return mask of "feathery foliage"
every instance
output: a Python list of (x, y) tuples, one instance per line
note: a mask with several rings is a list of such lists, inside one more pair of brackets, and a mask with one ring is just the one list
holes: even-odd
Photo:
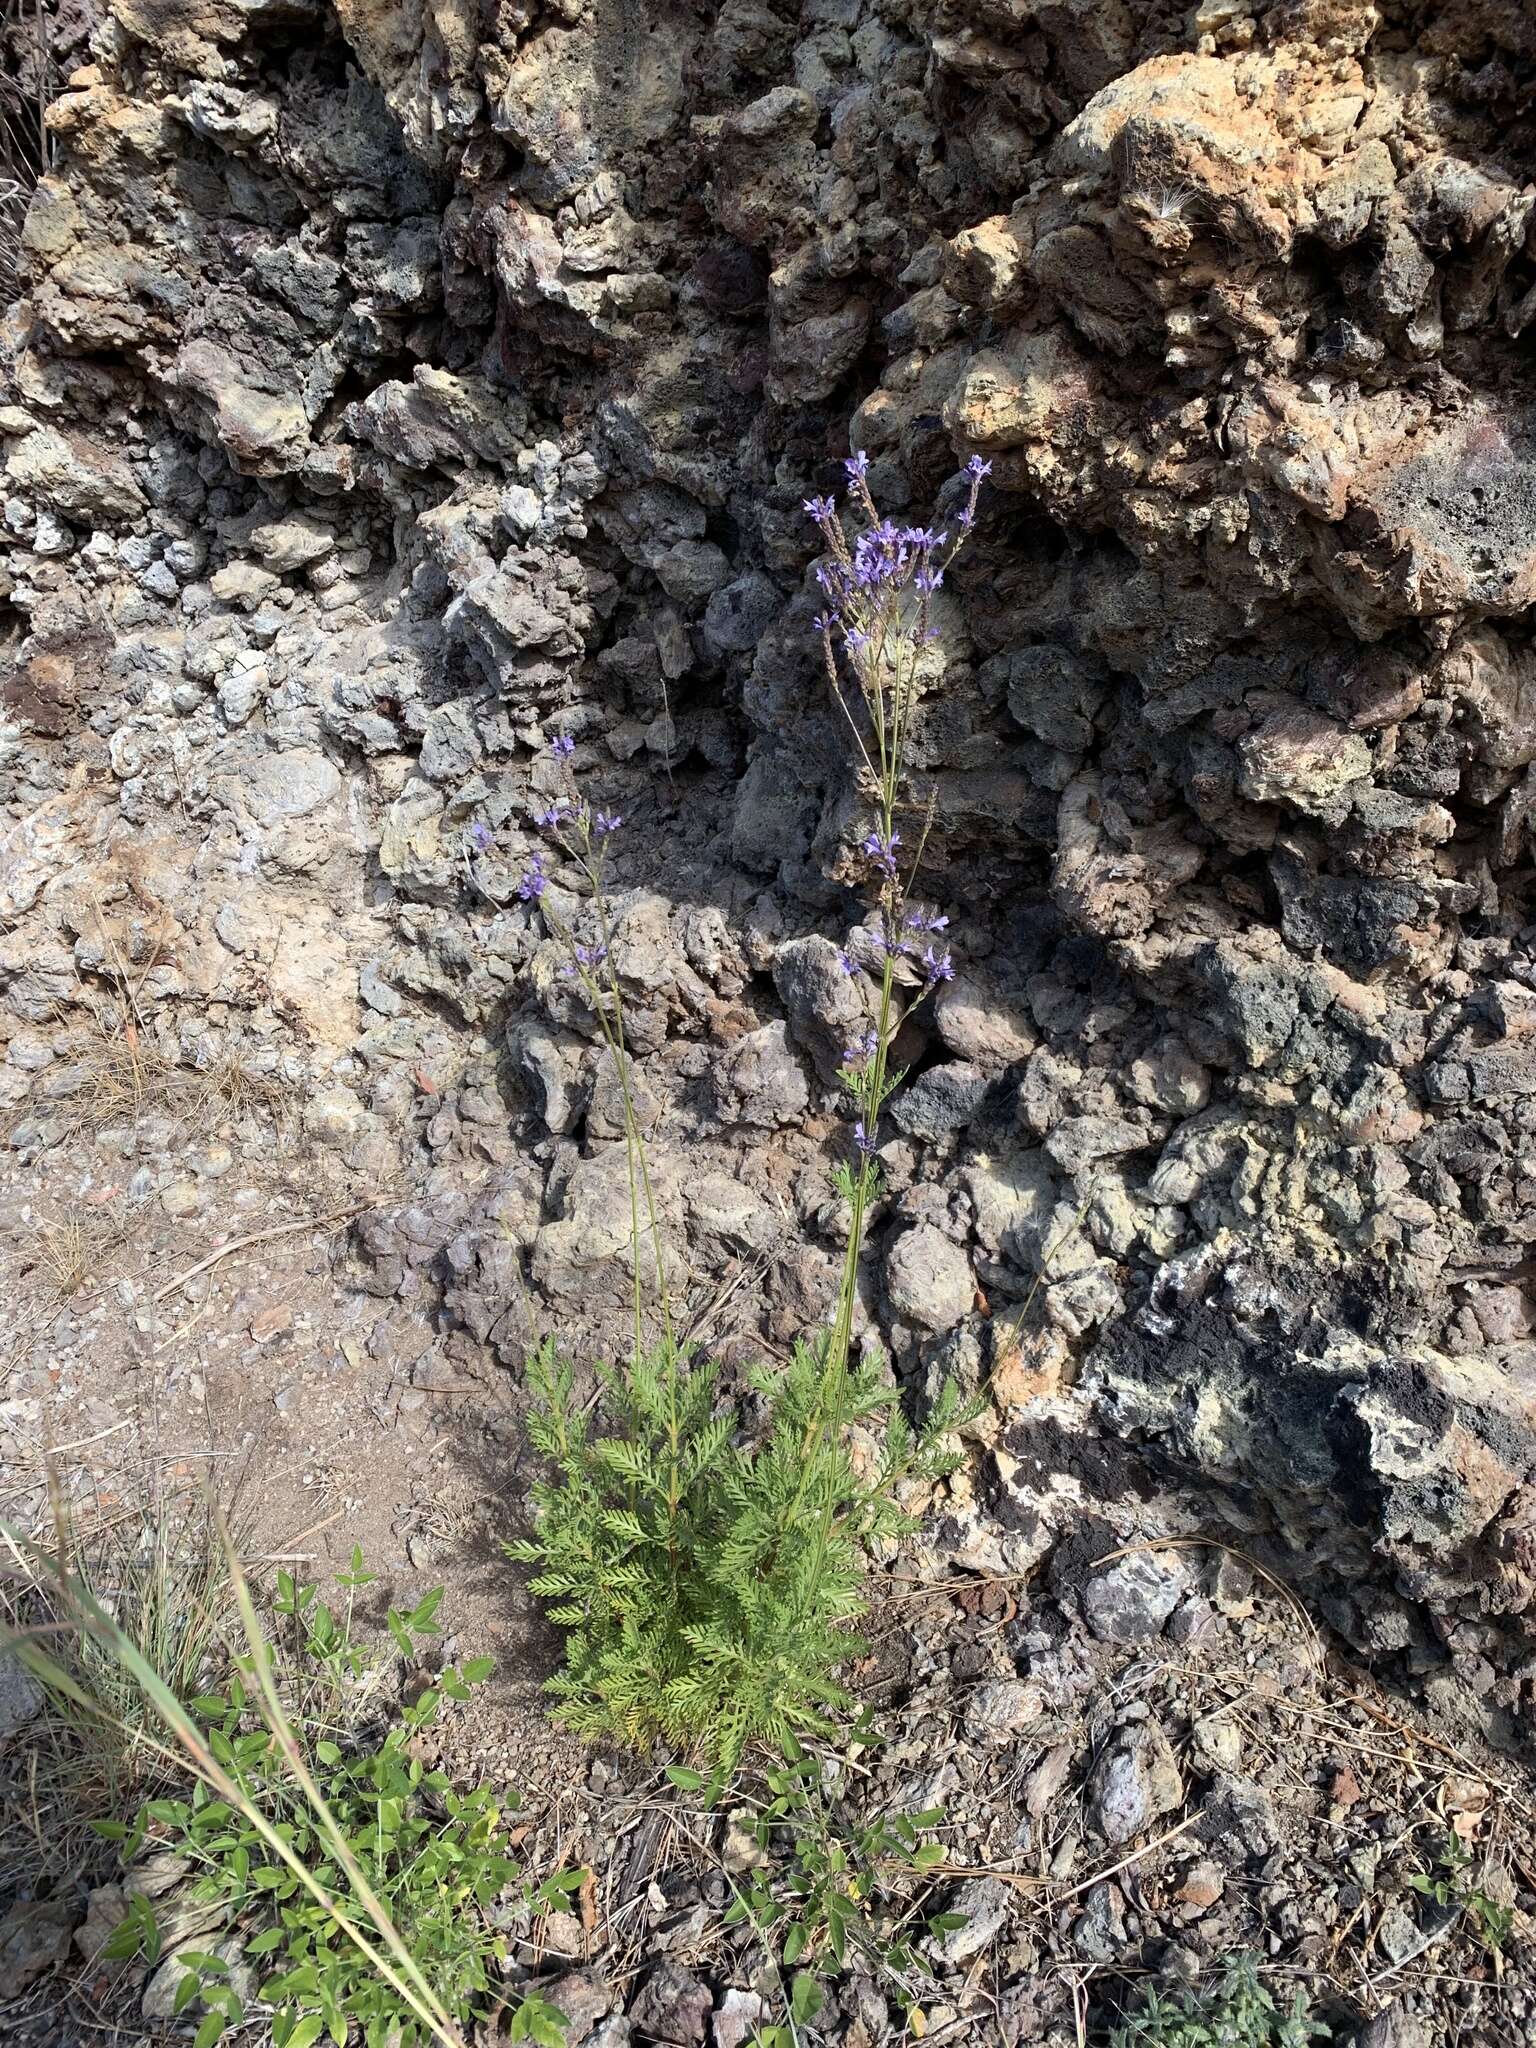
[[(535, 1491), (536, 1533), (509, 1553), (538, 1568), (531, 1585), (568, 1633), (564, 1668), (551, 1682), (561, 1721), (585, 1737), (610, 1736), (644, 1749), (659, 1739), (701, 1752), (727, 1773), (753, 1740), (781, 1748), (827, 1726), (850, 1699), (832, 1674), (859, 1645), (848, 1626), (862, 1613), (863, 1552), (871, 1541), (900, 1533), (908, 1521), (895, 1496), (902, 1480), (938, 1478), (955, 1462), (944, 1446), (959, 1412), (952, 1392), (941, 1400), (921, 1432), (913, 1432), (874, 1358), (836, 1376), (829, 1406), (827, 1339), (798, 1345), (787, 1368), (749, 1376), (765, 1417), (749, 1441), (733, 1406), (720, 1407), (718, 1366), (664, 1343), (603, 1376), (603, 1418), (615, 1433), (598, 1437), (572, 1399), (572, 1372), (548, 1340), (529, 1364), (536, 1402), (530, 1430), (558, 1477)], [(870, 1470), (858, 1469), (851, 1432), (883, 1417), (883, 1437)]]

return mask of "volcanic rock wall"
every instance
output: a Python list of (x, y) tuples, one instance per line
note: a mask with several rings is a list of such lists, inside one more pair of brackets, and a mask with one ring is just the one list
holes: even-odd
[[(3, 331), (0, 599), (13, 647), (0, 736), (3, 1092), (22, 1148), (50, 1142), (38, 1038), (128, 958), (169, 1058), (240, 1057), (305, 1078), (311, 1129), (365, 1174), (408, 1172), (415, 1200), (368, 1219), (354, 1254), (360, 1284), (422, 1300), (511, 1363), (541, 1320), (593, 1344), (622, 1328), (628, 1206), (614, 1075), (535, 915), (511, 896), (556, 732), (572, 734), (584, 783), (626, 817), (616, 940), (666, 1228), (705, 1332), (727, 1296), (748, 1337), (783, 1344), (825, 1307), (835, 1269), (836, 1061), (865, 1000), (834, 955), (857, 921), (857, 788), (810, 624), (815, 535), (799, 506), (863, 446), (882, 507), (954, 514), (947, 480), (970, 452), (993, 462), (977, 538), (946, 584), (916, 746), (915, 799), (934, 806), (923, 890), (952, 917), (960, 977), (909, 1031), (866, 1304), (911, 1379), (994, 1377), (986, 1485), (1004, 1509), (1040, 1456), (1029, 1403), (1073, 1376), (1098, 1423), (1203, 1476), (1236, 1525), (1292, 1546), (1329, 1618), (1364, 1649), (1498, 1715), (1530, 1706), (1536, 1378), (1528, 1244), (1536, 1224), (1536, 935), (1527, 910), (1536, 772), (1536, 404), (1527, 334), (1536, 316), (1535, 25), (1515, 0), (1377, 7), (1354, 0), (1034, 0), (381, 5), (313, 0), (115, 0), (51, 118), (61, 157), (27, 216), (28, 291)], [(1041, 1274), (1026, 1364), (992, 1337)]]

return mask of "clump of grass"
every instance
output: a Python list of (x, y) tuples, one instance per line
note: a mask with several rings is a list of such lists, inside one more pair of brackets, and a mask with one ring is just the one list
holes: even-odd
[(92, 1275), (99, 1276), (105, 1258), (123, 1243), (126, 1231), (116, 1217), (75, 1205), (60, 1213), (40, 1220), (32, 1227), (30, 1239), (34, 1266), (45, 1275), (58, 1301), (72, 1299)]
[(54, 1490), (55, 1534), (51, 1552), (6, 1532), (0, 1614), (0, 1645), (40, 1644), (66, 1685), (40, 1673), (48, 1705), (31, 1732), (25, 1754), (7, 1757), (0, 1802), (11, 1811), (10, 1839), (27, 1842), (31, 1878), (76, 1875), (96, 1861), (91, 1827), (167, 1781), (159, 1724), (142, 1689), (100, 1635), (83, 1627), (61, 1585), (90, 1582), (117, 1632), (183, 1702), (204, 1688), (220, 1662), (236, 1610), (223, 1546), (204, 1501), (153, 1489), (149, 1501), (86, 1526), (77, 1521)]
[[(869, 490), (867, 455), (846, 463), (851, 490), (846, 512), (820, 496), (806, 503), (826, 547), (816, 574), (826, 606), (818, 622), (830, 689), (851, 733), (853, 764), (868, 810), (860, 849), (868, 899), (864, 924), (838, 955), (859, 988), (868, 1023), (845, 1053), (840, 1078), (850, 1108), (850, 1143), (832, 1176), (849, 1218), (839, 1287), (830, 1322), (795, 1345), (788, 1365), (747, 1375), (759, 1412), (753, 1426), (725, 1393), (718, 1362), (678, 1339), (670, 1306), (662, 1229), (630, 1076), (623, 989), (616, 971), (605, 874), (609, 843), (623, 820), (572, 792), (543, 799), (535, 817), (583, 903), (573, 925), (559, 912), (546, 853), (524, 862), (516, 896), (542, 913), (619, 1075), (628, 1161), (634, 1338), (628, 1361), (602, 1371), (595, 1425), (574, 1398), (574, 1375), (551, 1342), (530, 1359), (534, 1439), (555, 1465), (555, 1480), (535, 1493), (536, 1529), (508, 1552), (537, 1569), (532, 1583), (567, 1634), (565, 1669), (551, 1682), (561, 1719), (587, 1737), (611, 1736), (644, 1748), (661, 1739), (699, 1753), (722, 1786), (753, 1741), (789, 1750), (809, 1732), (825, 1732), (850, 1701), (835, 1672), (854, 1648), (867, 1546), (902, 1529), (901, 1489), (954, 1468), (948, 1441), (965, 1418), (951, 1388), (914, 1433), (878, 1354), (852, 1355), (865, 1229), (880, 1193), (879, 1122), (899, 1079), (890, 1052), (904, 1016), (952, 975), (946, 918), (913, 897), (927, 823), (904, 850), (909, 745), (930, 670), (938, 596), (948, 567), (972, 526), (987, 463), (971, 459), (952, 535), (882, 520)], [(472, 881), (489, 895), (479, 863), (496, 843), (488, 826), (471, 825), (464, 850)], [(646, 1341), (646, 1296), (653, 1287), (660, 1337)], [(564, 735), (551, 748), (556, 763), (568, 763), (575, 743)], [(877, 1421), (885, 1425), (878, 1449), (860, 1442)]]

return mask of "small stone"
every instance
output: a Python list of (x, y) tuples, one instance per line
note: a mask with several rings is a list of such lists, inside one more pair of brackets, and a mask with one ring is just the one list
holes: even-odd
[[(266, 569), (279, 575), (291, 573), (324, 559), (335, 550), (335, 535), (330, 529), (309, 518), (296, 516), (260, 525), (251, 532), (251, 545)], [(219, 594), (218, 579), (214, 577), (215, 595)]]
[(1101, 1641), (1129, 1644), (1148, 1642), (1160, 1635), (1172, 1611), (1190, 1587), (1189, 1573), (1177, 1553), (1149, 1551), (1122, 1558), (1087, 1581), (1081, 1596), (1084, 1615), (1089, 1627)]
[(1392, 1967), (1399, 1967), (1424, 1947), (1423, 1937), (1414, 1916), (1401, 1904), (1393, 1903), (1383, 1914), (1377, 1929), (1376, 1940), (1383, 1955)]
[(1022, 996), (1005, 990), (975, 971), (961, 971), (950, 983), (942, 985), (934, 1000), (934, 1017), (941, 1039), (951, 1052), (991, 1074), (1027, 1058), (1039, 1041)]
[(1196, 1113), (1210, 1100), (1210, 1071), (1196, 1060), (1183, 1041), (1169, 1033), (1159, 1039), (1130, 1064), (1127, 1077), (1131, 1094), (1141, 1105), (1182, 1117)]
[(0, 1980), (4, 1985), (7, 1999), (12, 1999), (68, 1957), (74, 1927), (80, 1919), (79, 1909), (72, 1899), (60, 1898), (16, 1905), (0, 1922)]
[(256, 1312), (249, 1325), (250, 1334), (256, 1342), (263, 1343), (294, 1328), (294, 1313), (291, 1304), (279, 1301)]
[(713, 2018), (713, 2048), (748, 2048), (759, 2039), (761, 2030), (767, 2021), (770, 2009), (764, 1999), (754, 1991), (732, 1988), (725, 1992)]
[(649, 1974), (631, 2008), (629, 2017), (640, 2036), (673, 2048), (689, 2048), (704, 2042), (713, 2004), (711, 1993), (700, 1979), (673, 1962), (665, 1962)]
[(1117, 1887), (1106, 1881), (1092, 1886), (1085, 1895), (1084, 1909), (1074, 1925), (1072, 1939), (1080, 1957), (1093, 1963), (1108, 1964), (1124, 1959), (1126, 1936), (1123, 1899)]
[(160, 1202), (167, 1214), (176, 1219), (188, 1219), (200, 1214), (204, 1205), (204, 1192), (195, 1180), (184, 1179), (173, 1182), (160, 1192)]
[(1070, 1744), (1062, 1743), (1049, 1750), (1025, 1781), (1024, 1802), (1027, 1813), (1037, 1820), (1044, 1816), (1065, 1784), (1071, 1765), (1072, 1749)]
[(543, 512), (543, 504), (537, 492), (525, 484), (512, 484), (503, 492), (498, 506), (499, 516), (510, 532), (520, 539), (527, 539), (539, 525)]
[(1010, 1899), (1007, 1888), (995, 1878), (975, 1878), (962, 1883), (946, 1907), (946, 1911), (963, 1917), (964, 1924), (953, 1928), (944, 1934), (938, 1944), (938, 1953), (944, 1964), (953, 1967), (968, 1961), (988, 1947), (1003, 1925), (1009, 1911)]
[[(255, 1971), (243, 1961), (244, 1943), (240, 1937), (233, 1936), (210, 1946), (206, 1941), (187, 1943), (182, 1949), (167, 1955), (150, 1977), (142, 1995), (141, 2012), (146, 2021), (165, 2023), (174, 2017), (183, 1980), (192, 1970), (182, 1959), (187, 1948), (216, 1956), (228, 1966), (228, 1983), (242, 2003), (253, 1997), (255, 1990)], [(196, 2013), (204, 2009), (202, 1998), (196, 1996), (183, 2011)]]
[(988, 1092), (988, 1077), (980, 1068), (964, 1061), (952, 1061), (927, 1069), (911, 1086), (900, 1091), (891, 1104), (891, 1119), (906, 1135), (931, 1142), (964, 1128), (979, 1114)]
[(260, 601), (279, 586), (280, 578), (250, 562), (234, 562), (217, 571), (210, 579), (210, 587), (217, 601), (248, 611), (253, 610)]
[(761, 1867), (766, 1859), (766, 1851), (754, 1831), (746, 1824), (741, 1813), (733, 1813), (728, 1820), (721, 1851), (721, 1861), (727, 1873), (738, 1874)]
[(1207, 1859), (1193, 1864), (1176, 1892), (1176, 1898), (1197, 1913), (1203, 1912), (1218, 1903), (1224, 1892), (1225, 1880), (1219, 1866)]
[(1190, 1745), (1194, 1761), (1205, 1772), (1236, 1771), (1241, 1764), (1243, 1753), (1242, 1734), (1233, 1721), (1219, 1711), (1197, 1721), (1191, 1731)]
[(358, 1096), (350, 1088), (336, 1086), (320, 1090), (310, 1097), (303, 1112), (303, 1122), (306, 1132), (323, 1144), (339, 1148), (351, 1143), (361, 1130), (366, 1113)]
[(1106, 1748), (1090, 1776), (1087, 1789), (1088, 1815), (1105, 1840), (1114, 1846), (1132, 1840), (1181, 1803), (1184, 1795), (1183, 1783), (1166, 1738), (1156, 1724), (1145, 1720), (1120, 1729)]
[(754, 649), (781, 607), (782, 599), (777, 586), (759, 571), (752, 571), (717, 590), (710, 598), (705, 611), (703, 626), (705, 640), (715, 654), (746, 653)]
[(975, 1283), (967, 1253), (932, 1225), (920, 1224), (902, 1233), (890, 1248), (886, 1261), (886, 1287), (892, 1310), (902, 1320), (942, 1334), (958, 1325), (975, 1305)]
[(1025, 1727), (1040, 1717), (1044, 1704), (1039, 1687), (1018, 1678), (983, 1685), (972, 1695), (965, 1714), (966, 1732), (972, 1738), (990, 1746), (1008, 1743)]
[(567, 2020), (567, 2042), (583, 2043), (601, 2021), (612, 2012), (615, 2000), (607, 1981), (595, 1970), (584, 1969), (569, 1972), (545, 1988), (542, 1994)]

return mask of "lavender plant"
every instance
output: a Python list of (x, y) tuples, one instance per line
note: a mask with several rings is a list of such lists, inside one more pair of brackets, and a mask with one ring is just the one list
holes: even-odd
[[(819, 622), (830, 685), (849, 725), (869, 814), (863, 841), (873, 916), (873, 1019), (841, 1068), (852, 1112), (850, 1156), (835, 1171), (851, 1219), (832, 1322), (800, 1341), (786, 1366), (747, 1374), (763, 1418), (749, 1434), (715, 1361), (676, 1337), (661, 1226), (632, 1084), (607, 882), (608, 843), (622, 821), (585, 800), (573, 785), (534, 813), (550, 851), (529, 857), (515, 883), (517, 898), (540, 911), (617, 1067), (629, 1168), (634, 1334), (630, 1358), (601, 1370), (598, 1428), (575, 1399), (573, 1370), (550, 1339), (530, 1358), (531, 1436), (553, 1465), (552, 1481), (534, 1489), (535, 1533), (506, 1549), (537, 1569), (531, 1584), (567, 1632), (565, 1666), (550, 1682), (560, 1719), (583, 1735), (617, 1737), (644, 1749), (660, 1739), (707, 1759), (722, 1784), (753, 1740), (793, 1752), (800, 1737), (828, 1730), (851, 1702), (835, 1673), (856, 1648), (867, 1547), (908, 1525), (897, 1498), (905, 1480), (938, 1478), (955, 1464), (949, 1444), (962, 1413), (950, 1389), (914, 1431), (875, 1351), (852, 1355), (863, 1234), (879, 1192), (879, 1118), (898, 1080), (889, 1055), (904, 1013), (952, 974), (944, 917), (916, 908), (912, 887), (927, 827), (918, 833), (913, 864), (902, 863), (907, 751), (920, 694), (923, 651), (937, 636), (932, 600), (973, 523), (985, 464), (973, 459), (954, 536), (879, 518), (862, 453), (849, 459), (851, 533), (830, 498), (807, 501), (828, 550), (816, 573), (827, 602)], [(854, 1429), (879, 1417), (885, 1426), (874, 1470), (860, 1470), (851, 1451)], [(572, 923), (557, 910), (550, 859), (583, 905)], [(642, 1272), (654, 1277), (660, 1333), (647, 1343)], [(574, 743), (562, 736), (550, 751), (569, 774)], [(844, 971), (863, 974), (849, 941)]]

